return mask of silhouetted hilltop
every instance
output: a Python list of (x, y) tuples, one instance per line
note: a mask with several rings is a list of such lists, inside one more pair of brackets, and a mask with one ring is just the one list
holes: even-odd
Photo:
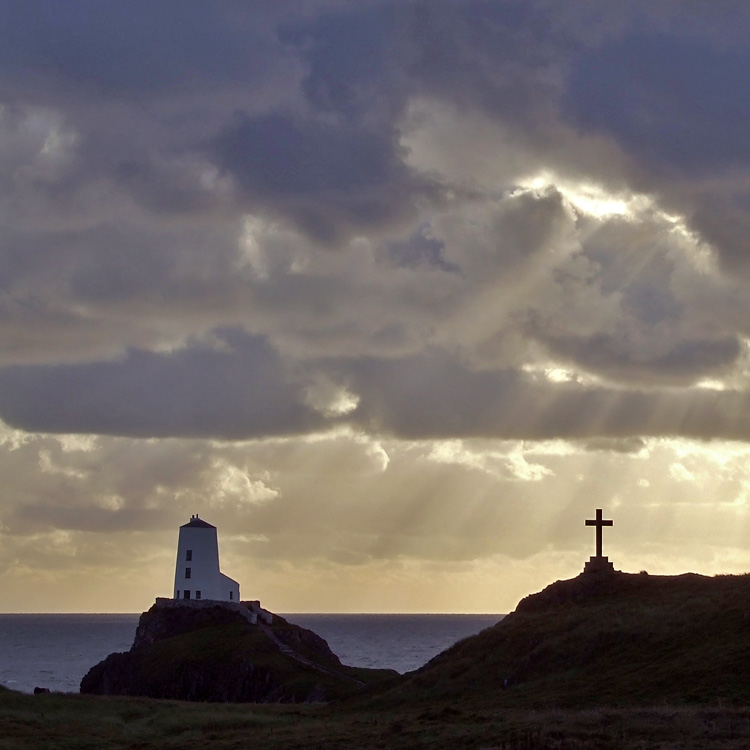
[(494, 626), (451, 647), (374, 699), (380, 705), (397, 704), (405, 700), (450, 705), (492, 704), (542, 707), (595, 705), (750, 701), (750, 576), (656, 576), (615, 572), (605, 575), (580, 575), (572, 580), (559, 581), (522, 600), (515, 611)]

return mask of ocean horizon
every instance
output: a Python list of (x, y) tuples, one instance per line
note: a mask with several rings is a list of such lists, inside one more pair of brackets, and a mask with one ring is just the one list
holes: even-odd
[[(35, 687), (44, 687), (56, 692), (77, 693), (82, 678), (89, 669), (111, 653), (127, 651), (132, 644), (140, 613), (53, 613), (39, 614), (9, 613), (0, 615), (0, 685), (23, 692), (33, 692)], [(439, 653), (459, 641), (497, 623), (504, 614), (471, 614), (279, 613), (285, 619), (313, 631), (326, 640), (343, 664), (372, 668), (387, 668), (403, 673), (418, 669)]]

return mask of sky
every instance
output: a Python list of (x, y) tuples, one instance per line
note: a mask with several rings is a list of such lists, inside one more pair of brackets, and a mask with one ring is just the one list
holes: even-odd
[(508, 612), (523, 597), (558, 579), (576, 576), (594, 550), (594, 533), (583, 523), (600, 507), (615, 526), (604, 530), (604, 551), (620, 570), (660, 574), (750, 571), (750, 6), (745, 0), (481, 0), (281, 0), (276, 2), (171, 0), (0, 0), (0, 612), (138, 612), (172, 591), (178, 528), (195, 513), (218, 527), (223, 572), (240, 581), (242, 596), (277, 612)]

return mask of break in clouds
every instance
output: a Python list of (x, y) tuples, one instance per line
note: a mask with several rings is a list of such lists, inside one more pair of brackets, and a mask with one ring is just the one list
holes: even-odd
[[(705, 539), (706, 520), (719, 504), (745, 514), (744, 444), (750, 437), (750, 264), (747, 252), (750, 156), (747, 32), (750, 14), (744, 3), (638, 2), (392, 2), (199, 3), (0, 2), (0, 413), (7, 434), (0, 455), (6, 480), (0, 502), (4, 577), (67, 566), (88, 573), (167, 565), (156, 550), (193, 511), (228, 529), (226, 547), (248, 571), (285, 565), (314, 577), (343, 565), (365, 571), (350, 581), (351, 591), (398, 565), (401, 585), (429, 565), (436, 583), (453, 574), (457, 592), (483, 562), (581, 553), (580, 517), (595, 505), (620, 506), (620, 528), (643, 544), (708, 545), (694, 560), (720, 567), (744, 541), (729, 512), (717, 514)], [(112, 540), (125, 533), (137, 555), (128, 562)], [(659, 555), (641, 550), (631, 564), (638, 569)]]

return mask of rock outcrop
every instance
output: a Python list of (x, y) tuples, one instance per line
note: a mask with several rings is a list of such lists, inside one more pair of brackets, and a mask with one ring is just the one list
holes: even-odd
[(222, 702), (297, 702), (326, 701), (352, 694), (368, 682), (393, 674), (386, 670), (356, 669), (342, 665), (324, 640), (311, 631), (287, 622), (284, 618), (268, 613), (259, 618), (245, 603), (204, 602), (181, 605), (171, 600), (159, 600), (151, 609), (141, 615), (132, 648), (126, 653), (114, 653), (88, 671), (81, 683), (80, 692), (107, 695), (142, 696), (169, 699)]

